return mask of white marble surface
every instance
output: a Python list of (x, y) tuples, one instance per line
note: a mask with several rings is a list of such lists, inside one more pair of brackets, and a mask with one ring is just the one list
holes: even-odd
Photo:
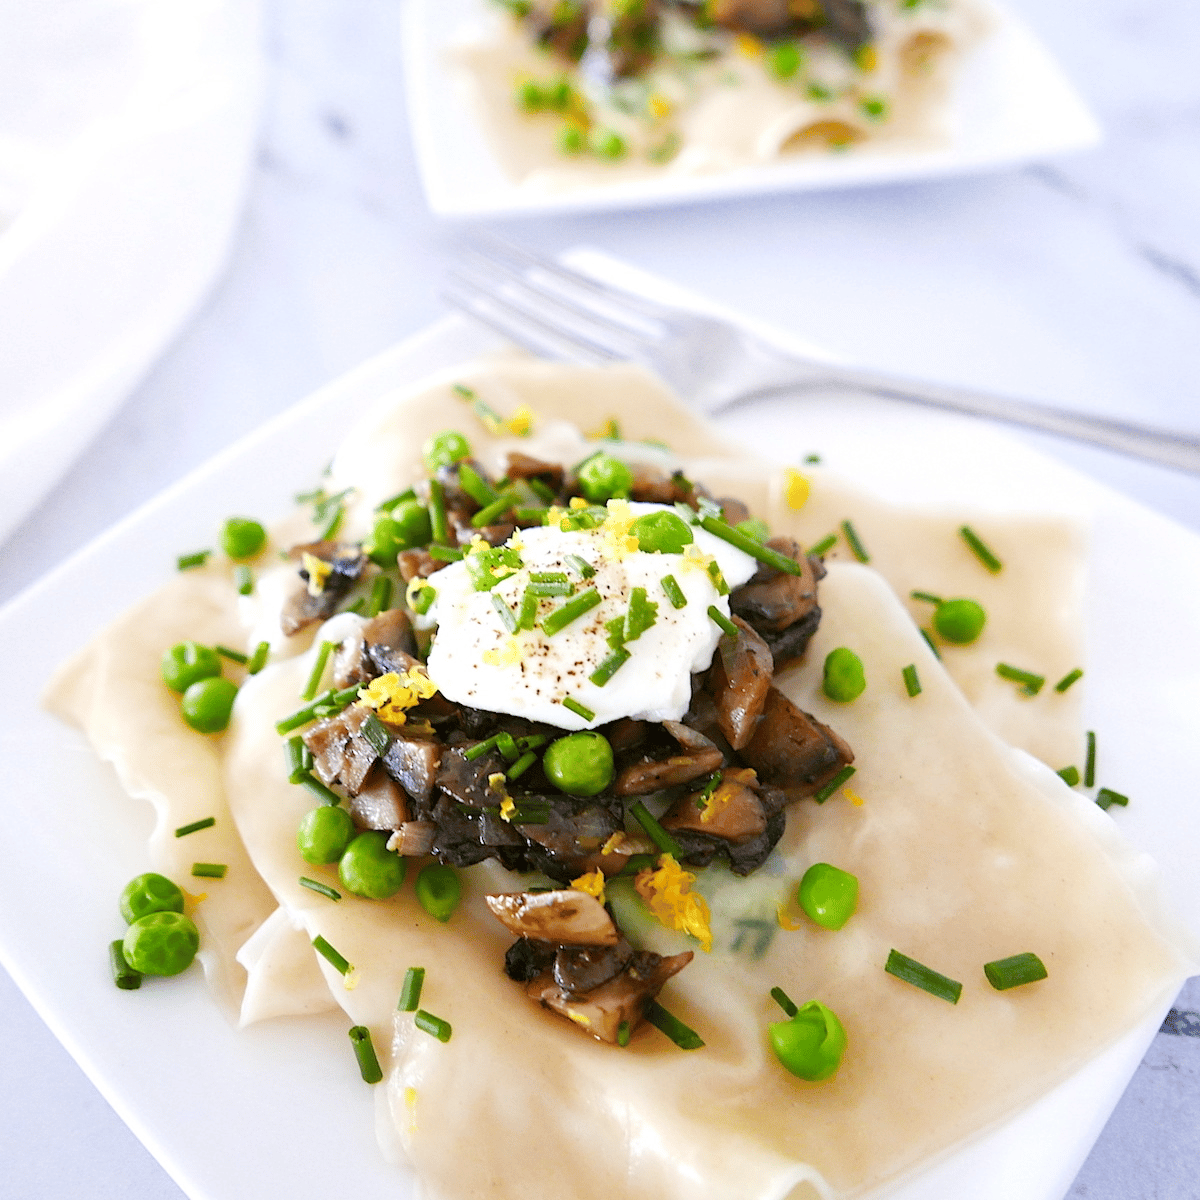
[[(862, 363), (1200, 431), (1200, 74), (1200, 9), (1182, 0), (1013, 0), (1073, 76), (1108, 130), (1104, 146), (1083, 156), (971, 179), (799, 197), (774, 197), (651, 212), (504, 222), (499, 231), (537, 248), (554, 251), (584, 240), (779, 326), (794, 329)], [(428, 216), (413, 169), (398, 64), (398, 0), (266, 0), (269, 83), (259, 163), (227, 274), (204, 309), (52, 496), (0, 550), (0, 603), (193, 466), (317, 386), (440, 315), (439, 282), (462, 231)], [(15, 1197), (178, 1199), (182, 1194), (101, 1100), (7, 978), (0, 973), (0, 1192)], [(1185, 1012), (1157, 1042), (1070, 1193), (1072, 1200), (1194, 1199), (1200, 1167), (1200, 1036)], [(1200, 533), (1200, 480), (1043, 439), (1045, 447)], [(1200, 989), (1194, 979), (1177, 1007), (1200, 1010)]]

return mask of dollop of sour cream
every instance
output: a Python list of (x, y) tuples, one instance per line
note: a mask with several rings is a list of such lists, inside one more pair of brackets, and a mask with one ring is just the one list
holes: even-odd
[[(749, 580), (758, 565), (752, 557), (698, 527), (690, 528), (695, 541), (681, 553), (643, 552), (627, 529), (639, 516), (665, 510), (663, 505), (609, 501), (607, 519), (596, 528), (564, 531), (556, 524), (516, 531), (504, 549), (516, 552), (495, 573), (504, 576), (489, 589), (469, 560), (451, 564), (430, 577), (437, 594), (429, 613), (438, 626), (426, 668), (445, 697), (469, 706), (521, 716), (573, 731), (628, 717), (657, 721), (681, 719), (691, 703), (691, 674), (709, 667), (722, 631), (709, 614), (710, 606), (729, 617), (728, 595), (721, 594), (720, 579), (731, 589)], [(629, 656), (603, 685), (590, 678), (615, 651), (611, 623), (627, 616), (637, 588), (644, 589), (645, 603), (655, 605), (652, 624), (623, 645)], [(548, 577), (567, 579), (571, 595), (539, 597), (531, 628), (507, 628), (520, 618), (528, 587)], [(543, 624), (557, 611), (594, 588), (599, 602), (558, 630), (548, 634)], [(662, 583), (670, 575), (686, 603), (677, 608)], [(506, 623), (498, 604), (505, 604), (513, 620)], [(563, 701), (595, 714), (589, 719)]]

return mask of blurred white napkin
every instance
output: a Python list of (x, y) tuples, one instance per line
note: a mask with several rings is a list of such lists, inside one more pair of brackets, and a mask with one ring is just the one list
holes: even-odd
[(193, 313), (222, 268), (241, 205), (257, 131), (260, 77), (258, 0), (0, 0), (0, 542), (39, 501), (147, 372), (170, 338)]

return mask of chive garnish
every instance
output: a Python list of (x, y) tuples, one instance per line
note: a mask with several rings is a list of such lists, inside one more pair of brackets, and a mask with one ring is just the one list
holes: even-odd
[(336, 644), (331, 641), (323, 641), (320, 646), (304, 688), (301, 693), (301, 698), (308, 701), (314, 701), (330, 655)]
[(688, 1050), (701, 1048), (706, 1044), (698, 1034), (653, 999), (647, 1003), (644, 1013), (645, 1019), (673, 1042), (681, 1049)]
[(334, 807), (340, 805), (342, 797), (315, 777), (311, 772), (304, 772), (295, 782), (309, 792), (322, 804)]
[(451, 1039), (452, 1029), (450, 1023), (422, 1009), (417, 1011), (414, 1018), (414, 1023), (416, 1027), (445, 1043)]
[(414, 612), (420, 615), (427, 614), (437, 595), (436, 589), (427, 583), (423, 583), (412, 589), (412, 607)]
[(494, 502), (497, 498), (497, 493), (468, 462), (461, 462), (458, 467), (458, 478), (461, 489), (482, 508)]
[(223, 879), (228, 871), (227, 864), (197, 862), (192, 864), (191, 873), (192, 877)]
[(525, 751), (506, 772), (506, 779), (512, 781), (518, 778), (526, 772), (537, 760), (536, 754), (532, 751)]
[(376, 1084), (382, 1080), (383, 1074), (368, 1028), (364, 1026), (354, 1026), (349, 1031), (349, 1036), (354, 1048), (362, 1079), (368, 1084)]
[(355, 684), (341, 691), (327, 690), (315, 698), (312, 703), (276, 723), (276, 731), (281, 735), (288, 734), (318, 718), (333, 715), (345, 708), (354, 700), (361, 685)]
[(311, 766), (311, 758), (303, 741), (298, 734), (285, 741), (285, 753), (289, 782), (294, 784), (299, 782), (299, 777), (309, 770)]
[(238, 564), (234, 566), (233, 579), (238, 595), (249, 596), (253, 590), (253, 577), (250, 567), (244, 564)]
[(656, 623), (658, 607), (657, 603), (648, 600), (646, 589), (642, 587), (633, 587), (630, 593), (630, 599), (624, 621), (623, 640), (629, 642), (636, 640)]
[(183, 555), (177, 557), (177, 569), (181, 571), (187, 570), (199, 567), (204, 565), (212, 554), (212, 550), (205, 550)]
[(417, 1011), (425, 977), (425, 967), (411, 967), (407, 969), (397, 1007), (398, 1011), (411, 1012)]
[(565, 583), (569, 582), (568, 575), (564, 572), (531, 572), (529, 578), (531, 582), (542, 583)]
[(561, 704), (566, 708), (582, 718), (584, 721), (591, 722), (595, 717), (595, 712), (575, 699), (574, 697), (569, 696), (562, 699)]
[(723, 773), (720, 769), (710, 775), (702, 788), (695, 797), (695, 805), (698, 810), (703, 810), (716, 792), (722, 782)]
[(1106, 787), (1101, 787), (1098, 791), (1096, 798), (1096, 805), (1105, 810), (1114, 805), (1123, 807), (1128, 805), (1129, 801), (1127, 796)]
[(1004, 679), (1021, 684), (1021, 690), (1023, 694), (1030, 696), (1038, 694), (1045, 682), (1045, 677), (1004, 663), (998, 663), (995, 669), (996, 674)]
[(331, 514), (323, 527), (319, 531), (319, 540), (326, 541), (334, 539), (340, 529), (345, 513), (344, 505), (339, 500), (334, 506)]
[(600, 663), (596, 670), (589, 677), (590, 682), (597, 687), (602, 687), (606, 685), (620, 668), (631, 657), (631, 653), (622, 647), (618, 647)]
[(483, 741), (475, 744), (463, 752), (465, 760), (472, 762), (481, 757), (496, 746), (499, 735), (496, 734)]
[(437, 561), (448, 562), (459, 562), (464, 558), (464, 552), (461, 548), (432, 544), (426, 547), (429, 557)]
[(233, 662), (243, 666), (247, 664), (249, 660), (247, 655), (228, 647), (218, 644), (213, 647), (217, 653)]
[(367, 597), (359, 597), (339, 610), (339, 613), (352, 613), (358, 615), (362, 615), (367, 607)]
[(766, 546), (715, 516), (703, 516), (698, 524), (707, 531), (774, 569), (788, 574), (799, 575), (803, 573), (803, 565), (776, 550)]
[(582, 578), (592, 578), (595, 574), (595, 568), (588, 562), (579, 555), (571, 553), (564, 556), (564, 562), (575, 570)]
[(1075, 668), (1067, 674), (1055, 684), (1054, 690), (1059, 693), (1065, 693), (1083, 674), (1083, 670), (1079, 668)]
[(1074, 787), (1079, 784), (1081, 777), (1078, 768), (1073, 765), (1069, 765), (1056, 772), (1059, 777), (1070, 787)]
[(847, 519), (842, 522), (840, 528), (856, 560), (861, 563), (866, 563), (870, 561), (870, 557), (857, 532), (851, 521)]
[(962, 984), (949, 978), (892, 948), (885, 966), (886, 972), (941, 999), (957, 1005), (962, 989)]
[(216, 821), (216, 817), (210, 816), (205, 818), (184, 826), (178, 827), (175, 831), (175, 838), (183, 837), (215, 825)]
[(994, 553), (970, 527), (964, 525), (957, 530), (960, 536), (975, 556), (988, 571), (994, 574), (1001, 571), (1003, 564)]
[(601, 603), (601, 596), (594, 587), (568, 600), (566, 604), (550, 613), (542, 620), (542, 629), (548, 637), (553, 636), (592, 608)]
[(547, 505), (553, 504), (556, 498), (555, 490), (546, 482), (536, 477), (530, 477), (526, 481), (531, 490)]
[(340, 974), (345, 975), (353, 968), (350, 962), (339, 952), (320, 934), (312, 939), (312, 944), (319, 954), (327, 960)]
[(143, 977), (141, 973), (130, 966), (124, 956), (122, 939), (117, 939), (109, 944), (109, 957), (113, 980), (116, 987), (123, 990), (134, 990), (139, 988)]
[(377, 754), (381, 756), (385, 754), (391, 744), (391, 736), (384, 725), (374, 713), (369, 713), (360, 727), (359, 732)]
[(686, 606), (687, 599), (676, 579), (672, 575), (668, 574), (661, 579), (660, 583), (662, 588), (673, 608), (678, 610)]
[(915, 664), (911, 664), (903, 668), (902, 674), (907, 693), (910, 698), (915, 697), (921, 693), (922, 689)]
[(509, 634), (515, 634), (519, 627), (518, 617), (500, 595), (492, 591), (490, 595), (493, 606), (499, 615), (502, 623)]
[(501, 755), (507, 763), (514, 763), (521, 753), (516, 741), (508, 731), (501, 731), (496, 736), (496, 745)]
[(727, 635), (736, 639), (739, 633), (737, 626), (714, 605), (710, 605), (707, 610), (707, 614), (714, 623)]
[(333, 901), (338, 901), (342, 898), (340, 893), (333, 888), (321, 882), (305, 877), (300, 877), (298, 882), (301, 886), (324, 896)]
[(445, 503), (444, 488), (440, 480), (432, 479), (429, 482), (430, 495), (428, 508), (429, 508), (431, 527), (431, 542), (443, 545), (449, 545), (451, 541)]
[(789, 1018), (795, 1017), (798, 1011), (798, 1007), (794, 1003), (780, 987), (773, 987), (769, 994), (783, 1010)]
[(910, 592), (911, 598), (936, 605), (943, 604), (943, 598), (928, 592), (914, 590)]
[(452, 390), (465, 400), (473, 400), (477, 397), (475, 391), (469, 387), (461, 383), (456, 383), (452, 385)]
[(627, 1047), (631, 1036), (631, 1031), (629, 1023), (626, 1019), (619, 1023), (617, 1033), (617, 1044), (622, 1047)]
[(393, 589), (392, 579), (384, 575), (379, 575), (374, 581), (370, 598), (368, 604), (367, 615), (374, 618), (390, 607)]
[(810, 547), (807, 553), (812, 556), (821, 557), (836, 545), (838, 538), (836, 533), (831, 533)]
[(919, 631), (924, 640), (936, 659), (941, 660), (941, 655), (939, 650), (933, 640), (930, 632), (922, 627)]
[(1005, 990), (1047, 978), (1048, 973), (1041, 959), (1035, 953), (1027, 952), (984, 964), (984, 973), (990, 984), (997, 990)]
[(1086, 734), (1086, 751), (1084, 775), (1084, 785), (1089, 788), (1095, 785), (1096, 750), (1096, 732), (1088, 730)]
[(519, 498), (513, 492), (507, 492), (502, 494), (494, 501), (485, 507), (480, 509), (471, 519), (471, 523), (474, 528), (483, 528), (494, 523), (517, 504)]
[(249, 675), (254, 675), (261, 671), (266, 664), (270, 649), (269, 641), (264, 640), (257, 645), (247, 664), (247, 671)]
[(508, 819), (509, 823), (519, 825), (548, 824), (550, 816), (550, 805), (549, 801), (528, 798), (516, 803), (514, 808)]
[(574, 584), (565, 578), (561, 580), (548, 580), (532, 578), (526, 589), (526, 593), (538, 597), (565, 597), (574, 594)]
[(650, 839), (661, 853), (669, 854), (678, 861), (682, 856), (681, 849), (672, 836), (647, 809), (643, 801), (639, 800), (629, 807), (629, 813), (636, 819)]
[(847, 781), (856, 773), (856, 768), (851, 765), (846, 765), (827, 783), (813, 795), (813, 799), (819, 804), (823, 803)]

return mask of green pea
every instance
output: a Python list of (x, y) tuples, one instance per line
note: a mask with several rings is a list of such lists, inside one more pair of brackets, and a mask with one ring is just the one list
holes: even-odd
[(182, 696), (181, 705), (183, 718), (192, 729), (202, 733), (215, 733), (223, 731), (229, 723), (237, 688), (232, 682), (222, 677), (210, 677), (199, 681), (189, 686)]
[(803, 54), (800, 48), (794, 42), (780, 42), (771, 48), (767, 57), (767, 62), (770, 70), (778, 78), (782, 80), (790, 79), (799, 69), (803, 60)]
[(667, 510), (645, 514), (631, 524), (629, 531), (638, 541), (640, 550), (649, 553), (665, 553), (680, 554), (694, 539), (691, 529), (676, 513)]
[(855, 875), (826, 863), (815, 863), (806, 871), (799, 885), (797, 895), (799, 904), (812, 920), (823, 927), (832, 930), (840, 930), (855, 912), (858, 898), (858, 881)]
[(975, 600), (961, 598), (942, 601), (938, 604), (933, 617), (933, 625), (937, 633), (948, 642), (956, 644), (969, 644), (978, 638), (986, 622), (986, 612)]
[(579, 485), (584, 497), (593, 503), (602, 503), (613, 498), (628, 498), (633, 484), (633, 477), (629, 467), (619, 459), (601, 451), (587, 460), (579, 467), (578, 478)]
[(260, 523), (248, 518), (232, 517), (225, 522), (220, 533), (220, 543), (223, 551), (229, 558), (237, 560), (251, 558), (261, 551), (266, 541), (266, 531)]
[(214, 649), (192, 641), (185, 641), (174, 645), (165, 651), (160, 662), (161, 677), (168, 688), (179, 693), (185, 692), (191, 685), (201, 680), (221, 674), (222, 666), (220, 656)]
[(575, 156), (582, 154), (586, 148), (586, 138), (584, 132), (577, 124), (565, 124), (560, 131), (558, 137), (558, 145), (560, 152), (566, 155)]
[(441, 922), (447, 922), (459, 904), (462, 893), (462, 885), (458, 874), (452, 867), (445, 865), (428, 865), (420, 871), (415, 882), (414, 889), (419, 902), (426, 912)]
[(466, 438), (461, 434), (452, 430), (446, 430), (435, 435), (426, 442), (423, 449), (423, 458), (426, 466), (431, 472), (443, 466), (449, 466), (471, 455), (471, 448)]
[(297, 832), (297, 848), (306, 862), (314, 864), (327, 864), (339, 861), (355, 834), (355, 826), (349, 813), (344, 809), (335, 805), (323, 805), (308, 812), (302, 819)]
[(783, 1066), (791, 1073), (802, 1079), (813, 1082), (824, 1080), (833, 1075), (840, 1064), (847, 1042), (845, 1030), (838, 1018), (829, 1008), (817, 1001), (811, 1000), (799, 1008), (795, 1016), (788, 1021), (770, 1024), (769, 1034), (772, 1049)]
[(593, 150), (598, 157), (614, 161), (623, 158), (627, 152), (627, 144), (624, 138), (614, 130), (605, 130), (597, 132), (593, 140)]
[(824, 665), (823, 690), (830, 699), (841, 702), (851, 702), (865, 691), (866, 682), (863, 664), (856, 652), (844, 647), (839, 647), (830, 652), (826, 658)]
[(518, 85), (516, 92), (516, 103), (523, 111), (532, 113), (542, 111), (547, 105), (547, 96), (540, 84), (535, 80), (525, 80)]
[(403, 884), (406, 868), (405, 860), (385, 847), (390, 836), (386, 831), (368, 830), (359, 834), (351, 840), (339, 862), (339, 878), (346, 889), (356, 895), (372, 899), (387, 899), (396, 893)]
[(195, 957), (199, 944), (199, 933), (194, 923), (186, 915), (171, 911), (151, 912), (135, 920), (127, 930), (122, 943), (122, 952), (129, 966), (146, 975), (170, 976), (178, 974), (187, 968)]
[(395, 566), (399, 552), (427, 544), (432, 536), (430, 516), (427, 508), (414, 499), (400, 503), (390, 514), (383, 514), (378, 517), (371, 535), (364, 543), (363, 549), (375, 563), (384, 567)]
[(545, 751), (542, 765), (547, 778), (560, 790), (571, 795), (592, 796), (604, 791), (613, 781), (615, 770), (611, 745), (603, 735), (593, 731), (583, 731), (558, 738)]
[(121, 915), (129, 924), (150, 913), (168, 911), (182, 913), (184, 906), (184, 896), (181, 890), (173, 881), (158, 873), (148, 872), (137, 876), (126, 885), (121, 894), (119, 903)]

